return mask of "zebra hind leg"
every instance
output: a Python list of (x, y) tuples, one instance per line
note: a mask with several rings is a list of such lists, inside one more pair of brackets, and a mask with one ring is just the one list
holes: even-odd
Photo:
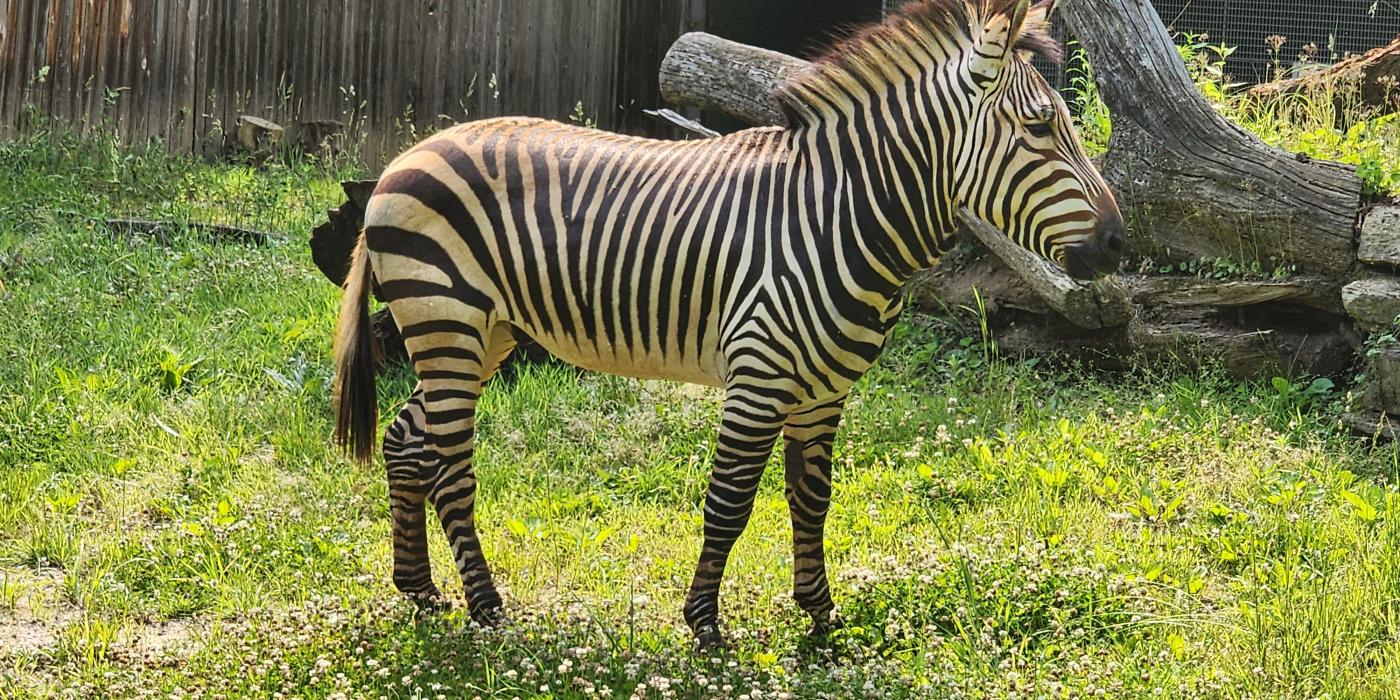
[(813, 620), (812, 636), (819, 637), (840, 625), (831, 596), (824, 555), (824, 527), (831, 495), (832, 448), (845, 396), (792, 415), (784, 426), (785, 494), (789, 507), (793, 530), (793, 550), (794, 600)]
[(433, 582), (428, 547), (425, 506), (427, 493), (436, 476), (435, 465), (423, 448), (425, 425), (422, 387), (418, 386), (386, 431), (383, 446), (389, 493), (393, 550), (393, 580), (396, 588), (422, 609), (437, 609), (445, 606), (445, 600)]
[(784, 420), (773, 408), (752, 403), (755, 392), (731, 392), (726, 398), (716, 448), (715, 464), (708, 487), (704, 509), (704, 543), (697, 567), (684, 607), (684, 616), (702, 648), (720, 647), (725, 643), (719, 626), (718, 593), (728, 558), (733, 546), (749, 521), (760, 478)]
[(473, 620), (486, 625), (497, 623), (504, 618), (503, 604), (484, 555), (475, 522), (476, 479), (474, 469), (475, 433), (475, 410), (483, 385), (515, 345), (507, 325), (498, 324), (482, 335), (464, 334), (458, 346), (429, 349), (415, 356), (415, 362), (422, 385), (427, 429), (424, 439), (427, 453), (434, 456), (437, 470), (428, 493), (451, 546)]

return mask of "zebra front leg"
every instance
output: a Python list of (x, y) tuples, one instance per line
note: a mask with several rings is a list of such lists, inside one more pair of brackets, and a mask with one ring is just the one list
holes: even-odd
[(702, 647), (722, 646), (724, 642), (719, 627), (718, 592), (730, 552), (749, 521), (759, 481), (782, 425), (782, 417), (770, 407), (754, 404), (751, 393), (731, 391), (725, 401), (716, 448), (715, 465), (708, 487), (704, 510), (704, 544), (684, 608), (684, 617)]
[(832, 447), (841, 416), (845, 395), (792, 415), (784, 426), (785, 495), (789, 506), (793, 530), (793, 550), (794, 600), (813, 620), (812, 636), (819, 636), (840, 625), (831, 596), (824, 556), (824, 527), (831, 496)]
[(396, 588), (422, 608), (438, 608), (444, 599), (433, 582), (428, 547), (425, 506), (428, 490), (435, 478), (434, 463), (424, 449), (425, 422), (422, 389), (419, 385), (386, 431), (383, 446), (389, 493), (393, 550), (393, 580)]

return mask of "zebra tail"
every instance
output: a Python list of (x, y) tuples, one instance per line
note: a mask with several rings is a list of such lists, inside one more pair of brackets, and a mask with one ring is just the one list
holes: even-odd
[(368, 294), (371, 286), (371, 268), (364, 236), (362, 234), (354, 250), (342, 297), (335, 342), (336, 369), (333, 393), (337, 409), (335, 441), (360, 463), (372, 462), (377, 423), (376, 356), (370, 319)]

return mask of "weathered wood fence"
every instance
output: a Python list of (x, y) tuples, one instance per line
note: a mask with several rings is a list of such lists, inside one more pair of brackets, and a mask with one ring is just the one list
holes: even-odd
[(360, 148), (364, 162), (375, 166), (424, 129), (464, 120), (507, 113), (567, 118), (581, 102), (586, 115), (606, 127), (636, 131), (649, 129), (640, 109), (657, 106), (656, 71), (665, 49), (680, 33), (701, 21), (702, 0), (0, 0), (0, 137), (13, 134), (31, 116), (88, 129), (109, 127), (129, 143), (161, 139), (171, 151), (201, 153), (220, 148), (239, 115), (252, 114), (289, 126), (332, 120), (344, 124), (347, 143)]

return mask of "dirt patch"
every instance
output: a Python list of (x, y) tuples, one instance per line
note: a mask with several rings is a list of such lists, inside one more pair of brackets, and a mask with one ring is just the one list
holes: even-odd
[(0, 619), (0, 659), (10, 656), (32, 654), (53, 646), (57, 641), (57, 628), (41, 622), (27, 621), (16, 621)]
[[(86, 611), (61, 601), (62, 572), (50, 569), (33, 570), (21, 569), (0, 569), (0, 582), (13, 587), (14, 597), (1, 602), (8, 607), (0, 609), (0, 659), (37, 654), (51, 650), (63, 639), (65, 630), (74, 624), (82, 624)], [(176, 620), (144, 624), (134, 621), (126, 621), (113, 651), (131, 658), (150, 662), (176, 655), (188, 649), (189, 641), (200, 626), (198, 621)]]

